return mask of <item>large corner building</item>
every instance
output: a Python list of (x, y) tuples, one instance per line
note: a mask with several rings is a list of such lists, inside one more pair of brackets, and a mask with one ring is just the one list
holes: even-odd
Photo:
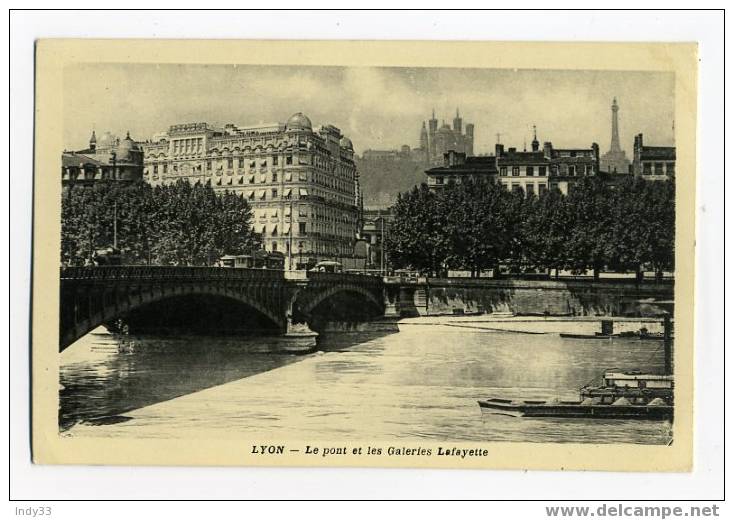
[(296, 113), (285, 123), (242, 127), (231, 124), (218, 128), (205, 123), (178, 124), (144, 144), (144, 179), (154, 185), (172, 183), (180, 179), (210, 185), (216, 190), (228, 190), (243, 194), (252, 206), (255, 231), (261, 234), (265, 250), (282, 252), (291, 258), (292, 264), (328, 258), (352, 256), (360, 219), (360, 198), (358, 173), (355, 166), (353, 144), (335, 127), (328, 124), (314, 131), (310, 119), (302, 113)]

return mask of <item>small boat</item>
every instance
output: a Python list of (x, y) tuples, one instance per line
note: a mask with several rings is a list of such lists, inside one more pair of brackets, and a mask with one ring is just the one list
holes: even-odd
[(588, 398), (581, 401), (559, 401), (555, 400), (543, 401), (516, 401), (504, 399), (493, 398), (478, 401), (480, 408), (490, 410), (495, 413), (520, 417), (552, 417), (575, 418), (614, 419), (633, 419), (670, 420), (673, 416), (673, 407), (660, 398), (656, 398), (645, 404), (632, 404), (624, 398), (620, 398), (612, 404), (602, 404), (594, 399)]
[(614, 335), (602, 334), (598, 333), (594, 334), (580, 334), (564, 333), (560, 333), (560, 338), (581, 339), (587, 339), (606, 340), (610, 340), (616, 336)]
[(575, 401), (562, 401), (554, 398), (546, 400), (516, 400), (493, 398), (478, 401), (480, 408), (489, 410), (496, 414), (524, 417), (548, 417), (626, 419), (649, 419), (654, 420), (673, 419), (673, 375), (645, 374), (638, 371), (623, 371), (616, 369), (605, 370), (601, 384), (597, 386), (587, 385), (580, 390), (580, 399)]

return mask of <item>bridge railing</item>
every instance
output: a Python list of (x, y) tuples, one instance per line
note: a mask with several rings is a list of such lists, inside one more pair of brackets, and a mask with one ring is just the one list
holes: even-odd
[(309, 271), (307, 275), (307, 279), (317, 282), (340, 283), (352, 283), (357, 285), (380, 286), (383, 284), (382, 278), (376, 276), (352, 273), (332, 273), (313, 271)]
[(267, 281), (280, 280), (284, 278), (283, 271), (264, 269), (248, 269), (196, 266), (73, 266), (61, 268), (61, 280), (80, 281), (120, 281), (129, 280), (133, 281), (198, 280), (258, 280)]

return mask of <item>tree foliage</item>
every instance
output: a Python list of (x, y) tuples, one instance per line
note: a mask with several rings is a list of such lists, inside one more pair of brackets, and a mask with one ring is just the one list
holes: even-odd
[(527, 268), (584, 270), (593, 269), (595, 274), (604, 269), (641, 271), (644, 267), (659, 272), (673, 267), (675, 231), (675, 189), (672, 181), (654, 182), (631, 178), (614, 187), (600, 178), (585, 178), (578, 181), (567, 196), (554, 189), (539, 196), (526, 197), (522, 191), (510, 192), (495, 182), (469, 182), (450, 184), (434, 192), (423, 185), (401, 195), (393, 208), (394, 220), (386, 240), (386, 252), (393, 267), (411, 269), (439, 276), (451, 268), (467, 270), (474, 276), (505, 263), (511, 271)]
[(91, 186), (70, 186), (62, 195), (61, 261), (67, 265), (83, 265), (91, 262), (96, 251), (113, 246), (115, 219), (117, 224), (117, 243), (125, 262), (132, 264), (187, 265), (211, 265), (224, 254), (244, 254), (260, 246), (260, 237), (251, 230), (252, 211), (244, 196), (229, 192), (217, 194), (211, 187), (180, 181), (175, 184), (152, 187), (145, 183), (123, 184), (112, 182), (99, 182)]

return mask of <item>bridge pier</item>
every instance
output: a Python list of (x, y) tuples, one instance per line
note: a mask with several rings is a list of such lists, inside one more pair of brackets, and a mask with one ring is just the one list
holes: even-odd
[(397, 286), (385, 284), (383, 288), (384, 312), (384, 318), (400, 318), (400, 300), (399, 287)]
[(313, 350), (316, 346), (316, 341), (318, 333), (310, 329), (308, 323), (304, 321), (300, 323), (295, 320), (294, 313), (297, 308), (297, 300), (298, 296), (307, 286), (307, 280), (303, 281), (299, 281), (291, 282), (286, 290), (285, 330), (282, 336), (285, 342), (284, 350), (294, 352), (303, 352)]

